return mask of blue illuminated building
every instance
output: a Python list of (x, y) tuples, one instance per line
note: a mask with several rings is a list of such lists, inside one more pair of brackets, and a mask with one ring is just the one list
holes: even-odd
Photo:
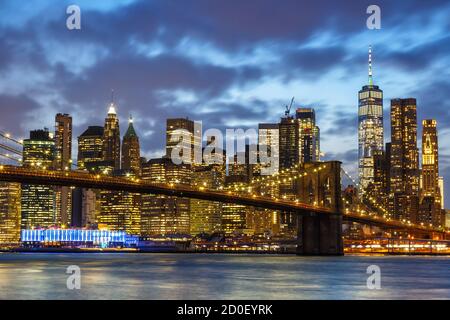
[(68, 246), (102, 247), (115, 247), (119, 246), (126, 247), (133, 247), (137, 245), (138, 237), (130, 235), (123, 231), (94, 230), (74, 229), (25, 229), (21, 231), (21, 241), (24, 246), (49, 246), (53, 245)]

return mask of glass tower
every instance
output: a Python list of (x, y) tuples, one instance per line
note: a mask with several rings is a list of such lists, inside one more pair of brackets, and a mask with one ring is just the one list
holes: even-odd
[(372, 50), (369, 46), (369, 58), (368, 85), (363, 86), (358, 95), (358, 137), (359, 145), (358, 149), (359, 169), (359, 180), (361, 188), (364, 190), (373, 182), (374, 176), (374, 169), (373, 156), (376, 151), (382, 151), (384, 142), (383, 115), (383, 91), (377, 86), (373, 84), (372, 69)]

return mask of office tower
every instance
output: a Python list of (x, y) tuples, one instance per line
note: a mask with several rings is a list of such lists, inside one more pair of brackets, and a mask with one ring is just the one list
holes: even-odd
[(89, 126), (78, 138), (78, 156), (77, 161), (78, 169), (82, 170), (87, 169), (89, 163), (97, 163), (103, 161), (103, 157), (102, 153), (103, 147), (103, 142), (104, 128), (100, 126)]
[[(267, 156), (274, 158), (273, 168), (271, 167), (270, 173), (277, 173), (279, 170), (279, 124), (261, 123), (258, 127), (258, 142), (259, 146), (263, 146), (263, 145), (267, 146)], [(262, 166), (267, 168), (271, 166), (271, 164), (261, 162)]]
[[(26, 229), (37, 227), (47, 227), (55, 225), (57, 223), (55, 215), (54, 200), (54, 188), (50, 186), (38, 185), (33, 185), (23, 184), (22, 188), (21, 209), (22, 207), (21, 228)], [(43, 170), (52, 168), (55, 158), (55, 144), (53, 138), (47, 129), (30, 131), (30, 138), (23, 141), (23, 164), (25, 167), (38, 168)]]
[(315, 110), (311, 108), (298, 108), (296, 111), (296, 119), (299, 123), (300, 129), (300, 141), (299, 143), (301, 157), (299, 161), (303, 163), (308, 162), (320, 161), (320, 130), (316, 123)]
[(21, 210), (21, 185), (18, 183), (0, 182), (0, 245), (15, 244), (19, 242), (20, 238)]
[(123, 138), (122, 149), (122, 170), (128, 170), (134, 173), (135, 175), (140, 176), (141, 172), (141, 166), (140, 151), (139, 138), (136, 133), (133, 124), (133, 120), (130, 115), (129, 121), (129, 125), (127, 130)]
[(100, 191), (90, 189), (82, 188), (74, 188), (72, 191), (72, 197), (73, 201), (72, 212), (71, 226), (74, 227), (82, 227), (80, 228), (91, 227), (97, 223), (96, 218), (97, 215), (96, 212), (100, 212), (100, 209), (96, 207), (97, 202), (100, 202)]
[(362, 90), (358, 93), (358, 135), (359, 145), (358, 149), (359, 169), (359, 184), (364, 191), (370, 183), (373, 182), (374, 173), (373, 172), (373, 156), (376, 151), (382, 151), (384, 142), (383, 117), (383, 91), (377, 86), (373, 84), (372, 67), (372, 51), (370, 46), (369, 51), (369, 68), (368, 85), (363, 86)]
[(119, 120), (116, 113), (116, 106), (112, 98), (111, 104), (110, 102), (108, 113), (105, 121), (103, 137), (103, 148), (102, 150), (103, 160), (111, 165), (115, 169), (120, 169), (120, 135)]
[[(230, 185), (236, 183), (246, 184), (251, 182), (254, 179), (255, 175), (259, 175), (258, 170), (258, 163), (250, 163), (250, 159), (258, 159), (258, 152), (254, 149), (258, 149), (256, 145), (246, 145), (245, 150), (237, 152), (228, 164), (228, 176), (226, 177), (226, 181), (227, 185)], [(250, 154), (253, 153), (253, 155)]]
[[(390, 175), (391, 147), (391, 143), (386, 143), (385, 151), (376, 150), (373, 154), (373, 174), (374, 172), (373, 180), (368, 186), (366, 190), (366, 194), (375, 200), (375, 206), (381, 206), (381, 209), (387, 210), (388, 206), (388, 200), (390, 192)], [(378, 212), (384, 212), (383, 210)]]
[[(167, 119), (166, 126), (166, 157), (170, 159), (172, 158), (172, 152), (175, 147), (180, 147), (184, 150), (190, 149), (190, 156), (184, 163), (197, 165), (201, 165), (202, 161), (201, 157), (202, 143), (201, 122), (195, 122), (186, 118), (174, 118), (172, 119)], [(181, 152), (177, 155), (181, 158), (183, 158), (183, 153)], [(175, 138), (178, 134), (178, 139)]]
[[(100, 210), (97, 215), (96, 218), (99, 228), (104, 228), (113, 231), (125, 231), (129, 234), (140, 235), (141, 229), (141, 194), (124, 191), (100, 191)], [(114, 176), (122, 177), (126, 177), (120, 173), (118, 173)], [(86, 215), (83, 219), (90, 219)]]
[(281, 119), (279, 126), (279, 170), (290, 168), (299, 163), (301, 158), (301, 149), (299, 145), (300, 141), (300, 123), (291, 116), (286, 116)]
[(444, 185), (444, 177), (439, 177), (439, 186), (441, 202), (441, 209), (444, 210), (445, 208)]
[[(72, 158), (72, 117), (67, 114), (62, 114), (58, 113), (55, 118), (55, 134), (54, 138), (55, 142), (55, 164), (54, 168), (57, 170), (71, 170)], [(55, 187), (56, 220), (63, 225), (70, 225), (71, 217), (71, 210), (72, 200), (70, 187), (63, 186), (61, 187)]]
[(55, 118), (55, 134), (54, 138), (55, 142), (55, 170), (70, 170), (72, 161), (71, 159), (72, 153), (72, 117), (67, 114), (62, 114), (58, 113)]
[[(221, 231), (222, 204), (219, 202), (195, 199), (190, 199), (190, 235), (206, 234), (210, 234)], [(222, 170), (223, 165), (211, 165), (207, 166), (199, 166), (194, 169), (191, 186), (203, 190), (212, 190), (214, 191), (222, 189), (224, 185), (225, 180), (224, 170)]]
[(422, 121), (422, 160), (421, 195), (420, 193), (421, 204), (418, 222), (431, 223), (435, 226), (443, 226), (444, 219), (441, 204), (441, 193), (439, 187), (439, 173), (438, 150), (437, 124), (436, 120), (427, 119)]
[(417, 126), (416, 99), (410, 98), (408, 99), (395, 99), (391, 100), (391, 160), (390, 183), (390, 208), (395, 219), (404, 220), (415, 222), (417, 218), (419, 198), (419, 155), (417, 145)]
[[(160, 195), (147, 195), (142, 195), (141, 234), (145, 236), (150, 235), (161, 235), (188, 234), (190, 229), (189, 224), (189, 199), (183, 198)], [(190, 186), (192, 179), (192, 169), (190, 164), (182, 164), (178, 165), (174, 164), (170, 158), (164, 157), (150, 160), (142, 166), (142, 179), (148, 182), (169, 184), (174, 185), (178, 184)]]
[(251, 208), (242, 205), (230, 203), (223, 203), (222, 208), (222, 229), (225, 235), (229, 237), (233, 235), (237, 235), (244, 234), (246, 230), (246, 221), (248, 212)]

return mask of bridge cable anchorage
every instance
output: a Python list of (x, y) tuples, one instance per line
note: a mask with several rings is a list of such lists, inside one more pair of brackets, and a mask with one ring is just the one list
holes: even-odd
[(3, 138), (13, 142), (22, 146), (23, 145), (23, 141), (22, 140), (18, 140), (11, 137), (11, 135), (2, 131), (0, 131), (0, 136), (3, 137)]

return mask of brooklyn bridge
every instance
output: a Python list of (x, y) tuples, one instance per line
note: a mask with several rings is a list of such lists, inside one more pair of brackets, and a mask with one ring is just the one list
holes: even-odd
[[(297, 165), (278, 174), (257, 179), (251, 184), (240, 189), (209, 190), (202, 187), (197, 188), (171, 183), (164, 184), (151, 182), (133, 177), (116, 177), (73, 170), (48, 170), (44, 168), (0, 165), (0, 181), (42, 185), (65, 186), (107, 190), (126, 191), (136, 193), (173, 196), (229, 203), (288, 212), (297, 216), (297, 255), (343, 255), (342, 224), (346, 222), (355, 222), (371, 226), (376, 226), (388, 231), (406, 232), (418, 238), (439, 239), (450, 239), (450, 232), (443, 229), (438, 229), (431, 226), (414, 224), (409, 221), (401, 221), (391, 218), (384, 209), (378, 209), (365, 205), (365, 210), (356, 210), (348, 205), (342, 197), (341, 175), (343, 171), (339, 161), (329, 161), (327, 162), (314, 162)], [(280, 181), (295, 184), (296, 195), (295, 200), (270, 196), (266, 191), (265, 187), (276, 181)]]

